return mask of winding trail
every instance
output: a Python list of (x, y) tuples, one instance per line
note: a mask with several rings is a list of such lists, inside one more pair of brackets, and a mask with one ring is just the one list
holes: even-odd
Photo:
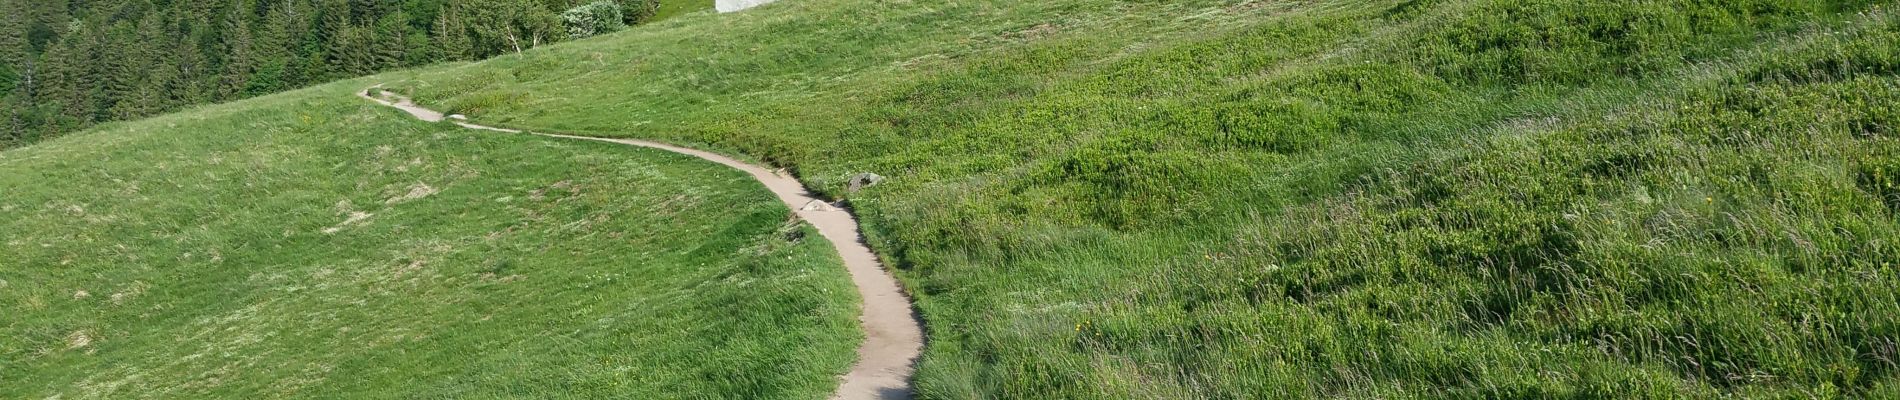
[[(858, 361), (845, 376), (831, 399), (846, 400), (877, 399), (910, 399), (913, 394), (909, 380), (923, 345), (922, 329), (908, 297), (863, 241), (855, 216), (814, 197), (793, 177), (715, 153), (648, 141), (538, 133), (478, 125), (457, 120), (451, 122), (465, 128), (507, 133), (523, 133), (556, 138), (598, 141), (650, 148), (685, 154), (728, 166), (746, 172), (769, 189), (801, 218), (816, 226), (823, 236), (835, 246), (861, 295), (863, 315), (859, 319), (867, 337), (858, 350)], [(358, 93), (360, 97), (401, 110), (423, 121), (440, 122), (449, 119), (443, 113), (420, 107), (407, 98), (384, 90), (379, 85)]]

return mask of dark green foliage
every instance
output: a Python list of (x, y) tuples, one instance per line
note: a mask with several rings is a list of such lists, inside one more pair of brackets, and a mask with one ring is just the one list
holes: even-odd
[[(580, 1), (483, 0), (459, 1), (425, 0), (377, 1), (338, 0), (86, 1), (6, 0), (0, 3), (0, 98), (11, 99), (0, 113), (0, 148), (106, 121), (133, 119), (170, 111), (188, 105), (244, 98), (349, 77), (443, 61), (477, 59), (516, 52), (566, 39), (555, 16)], [(628, 18), (644, 21), (658, 8), (655, 0), (629, 1)], [(42, 65), (29, 83), (23, 70), (28, 60)]]
[(662, 6), (662, 0), (603, 0), (617, 2), (622, 13), (622, 19), (625, 24), (630, 25), (635, 25), (647, 22), (655, 18)]
[(612, 0), (600, 0), (573, 8), (563, 12), (560, 16), (570, 38), (582, 38), (615, 31), (623, 29), (626, 25), (621, 4)]
[(21, 78), (19, 73), (15, 72), (12, 65), (0, 64), (0, 98), (4, 98), (11, 94), (16, 90)]

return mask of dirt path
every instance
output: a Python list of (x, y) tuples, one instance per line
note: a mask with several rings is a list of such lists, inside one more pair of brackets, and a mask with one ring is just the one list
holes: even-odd
[[(627, 139), (614, 139), (525, 132), (518, 130), (477, 125), (458, 120), (453, 123), (466, 128), (508, 133), (524, 133), (557, 138), (599, 141), (651, 148), (694, 156), (746, 172), (763, 184), (802, 218), (818, 228), (822, 235), (836, 247), (862, 297), (863, 314), (860, 319), (867, 338), (858, 349), (859, 360), (845, 376), (832, 398), (844, 400), (875, 399), (910, 399), (912, 395), (909, 379), (923, 343), (921, 326), (912, 309), (910, 299), (864, 243), (854, 215), (813, 198), (802, 184), (792, 177), (718, 154), (655, 142)], [(380, 89), (380, 85), (358, 94), (363, 98), (404, 111), (421, 120), (435, 123), (449, 119), (442, 113), (420, 107), (408, 99)]]

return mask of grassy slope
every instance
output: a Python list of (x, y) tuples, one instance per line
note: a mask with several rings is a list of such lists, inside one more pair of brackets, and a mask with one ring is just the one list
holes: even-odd
[[(482, 133), (418, 122), (350, 95), (370, 83), (359, 80), (105, 127), (0, 154), (0, 322), (0, 398), (485, 398), (518, 397), (668, 398), (819, 398), (831, 392), (857, 344), (857, 298), (833, 250), (806, 225), (787, 225), (788, 211), (742, 173), (684, 156), (612, 145)], [(374, 215), (347, 224), (353, 211)]]
[(673, 1), (662, 1), (659, 10), (657, 10), (652, 20), (655, 22), (661, 21), (685, 14), (698, 11), (711, 10), (714, 8), (714, 0), (677, 0)]
[(592, 134), (666, 139), (741, 153), (790, 167), (823, 190), (839, 190), (847, 174), (872, 170), (895, 179), (849, 199), (864, 215), (874, 243), (898, 261), (920, 300), (933, 337), (918, 379), (925, 397), (1089, 398), (1118, 397), (1461, 397), (1896, 396), (1900, 335), (1900, 132), (1900, 22), (1889, 3), (1863, 0), (1629, 1), (1475, 0), (1341, 1), (916, 1), (800, 0), (732, 16), (689, 15), (633, 32), (545, 49), (525, 56), (426, 72), (407, 86), (422, 98), (488, 122)]

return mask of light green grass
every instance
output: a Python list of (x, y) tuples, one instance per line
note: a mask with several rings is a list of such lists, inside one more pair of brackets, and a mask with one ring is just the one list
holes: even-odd
[(661, 2), (660, 7), (652, 18), (653, 23), (672, 18), (683, 14), (700, 11), (711, 10), (714, 8), (714, 0), (666, 0)]
[(124, 399), (129, 398), (823, 398), (852, 361), (859, 338), (857, 296), (830, 245), (744, 173), (682, 155), (615, 145), (479, 132), (419, 122), (351, 95), (372, 82), (354, 81), (99, 128), (0, 154), (0, 385), (0, 398)]
[(669, 140), (742, 154), (786, 166), (823, 192), (839, 193), (848, 175), (868, 171), (893, 177), (887, 184), (850, 196), (872, 238), (917, 294), (932, 337), (917, 382), (925, 398), (1464, 398), (1899, 397), (1900, 321), (1900, 145), (1900, 23), (1888, 1), (1696, 1), (1411, 0), (1405, 1), (919, 1), (800, 0), (735, 15), (692, 14), (609, 37), (479, 63), (435, 68), (402, 85), (424, 101), (500, 125)]

